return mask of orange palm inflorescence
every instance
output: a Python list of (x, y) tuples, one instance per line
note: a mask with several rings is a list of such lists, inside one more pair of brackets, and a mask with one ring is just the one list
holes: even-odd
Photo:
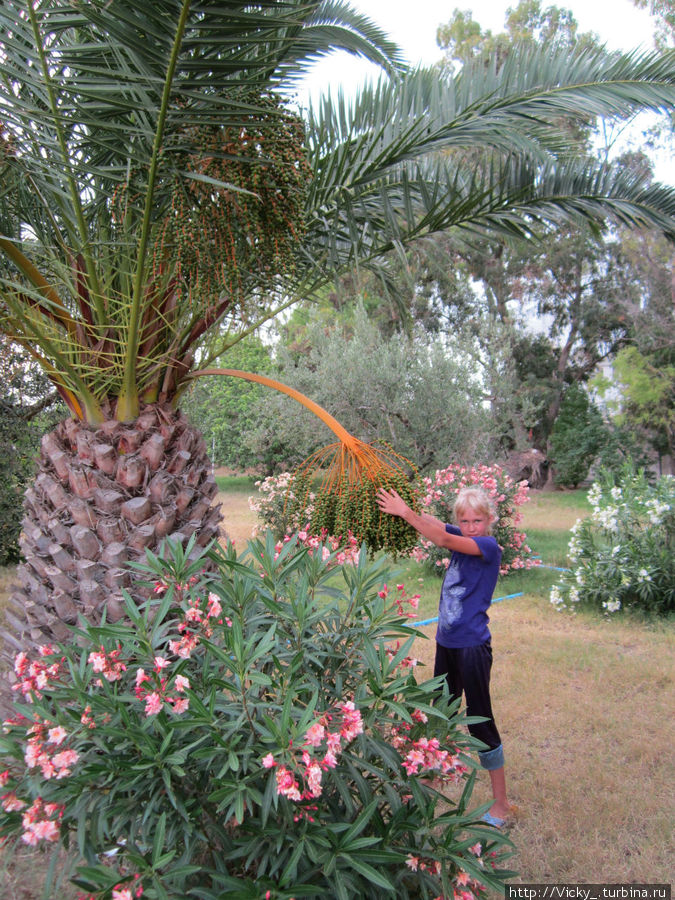
[(417, 540), (416, 532), (401, 519), (381, 513), (375, 501), (379, 488), (394, 488), (414, 508), (419, 506), (420, 487), (415, 467), (405, 458), (386, 445), (378, 446), (366, 443), (353, 436), (327, 411), (295, 389), (266, 376), (229, 369), (206, 369), (195, 372), (192, 376), (221, 375), (240, 378), (265, 385), (292, 397), (318, 416), (340, 439), (314, 452), (299, 465), (289, 486), (287, 500), (289, 511), (302, 517), (313, 533), (345, 538), (351, 533), (359, 542), (365, 542), (371, 552), (384, 550), (395, 555), (411, 550)]

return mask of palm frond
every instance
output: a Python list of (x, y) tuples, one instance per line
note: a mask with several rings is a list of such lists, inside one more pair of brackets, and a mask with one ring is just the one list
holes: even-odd
[(355, 184), (362, 179), (376, 178), (390, 167), (435, 151), (483, 149), (546, 155), (574, 150), (568, 134), (559, 127), (561, 116), (630, 118), (638, 109), (665, 113), (675, 108), (675, 53), (609, 54), (600, 49), (580, 50), (573, 54), (525, 46), (509, 55), (505, 65), (498, 69), (496, 59), (487, 67), (476, 62), (466, 66), (457, 76), (442, 75), (435, 69), (419, 69), (394, 82), (384, 78), (362, 88), (355, 103), (334, 96), (308, 111), (308, 141), (314, 165), (313, 193), (319, 205), (324, 191), (339, 183)]
[[(477, 62), (450, 79), (433, 70), (405, 71), (399, 54), (380, 29), (340, 0), (173, 0), (97, 0), (75, 4), (67, 0), (5, 0), (0, 6), (0, 246), (0, 317), (23, 342), (38, 347), (51, 378), (82, 398), (89, 417), (98, 404), (122, 397), (117, 414), (132, 417), (140, 396), (172, 398), (192, 367), (195, 347), (224, 322), (240, 320), (244, 332), (300, 296), (309, 296), (350, 265), (376, 265), (379, 255), (428, 233), (449, 228), (466, 241), (487, 232), (520, 236), (571, 218), (595, 222), (605, 215), (624, 224), (654, 227), (674, 237), (674, 192), (570, 155), (570, 143), (558, 120), (566, 116), (626, 116), (643, 109), (670, 110), (675, 104), (675, 54), (558, 53), (527, 48), (511, 54), (505, 66)], [(351, 104), (333, 97), (302, 120), (283, 93), (315, 59), (337, 46), (378, 63), (387, 73)]]
[(358, 260), (373, 259), (400, 244), (437, 231), (453, 229), (459, 239), (491, 234), (529, 238), (538, 229), (572, 221), (592, 223), (607, 219), (632, 227), (655, 228), (675, 240), (675, 188), (659, 185), (648, 186), (633, 173), (617, 166), (609, 168), (590, 158), (543, 161), (518, 154), (505, 159), (496, 153), (489, 163), (470, 170), (448, 158), (437, 158), (395, 171), (389, 177), (343, 190), (332, 204), (316, 211), (308, 230), (306, 245), (318, 268), (343, 269), (356, 264)]

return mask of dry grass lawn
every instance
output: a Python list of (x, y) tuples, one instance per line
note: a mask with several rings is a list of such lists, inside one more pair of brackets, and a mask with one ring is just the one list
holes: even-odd
[[(672, 712), (675, 707), (672, 661), (675, 642), (672, 627), (665, 629), (560, 615), (544, 599), (525, 596), (494, 606), (491, 619), (495, 657), (493, 672), (493, 705), (505, 747), (510, 798), (521, 811), (510, 833), (517, 850), (511, 866), (519, 873), (518, 882), (670, 882), (672, 874), (672, 829), (675, 806), (675, 768), (672, 751), (675, 740)], [(414, 654), (432, 667), (434, 647), (433, 640), (417, 643)], [(481, 772), (474, 798), (482, 803), (489, 800), (488, 774)], [(433, 638), (433, 626), (424, 629)]]
[(217, 497), (217, 501), (221, 504), (222, 519), (222, 529), (225, 535), (234, 543), (237, 548), (244, 548), (251, 535), (256, 523), (254, 514), (250, 510), (248, 504), (249, 493), (232, 492), (228, 493), (220, 492)]
[[(675, 800), (673, 653), (675, 640), (672, 622), (652, 625), (556, 613), (545, 596), (528, 594), (494, 605), (491, 615), (495, 660), (493, 672), (494, 708), (506, 749), (510, 795), (521, 811), (510, 833), (517, 850), (510, 866), (519, 872), (517, 882), (569, 883), (584, 882), (671, 882), (673, 867), (672, 825)], [(52, 900), (41, 893), (48, 861), (25, 849), (12, 853), (8, 847), (0, 856), (0, 900)], [(526, 527), (568, 529), (578, 517), (578, 509), (566, 508), (564, 499), (552, 504), (550, 498), (536, 498), (527, 508)], [(254, 524), (245, 492), (221, 494), (225, 529), (238, 546), (244, 546)], [(423, 629), (432, 639), (416, 643), (415, 655), (432, 668), (434, 626)], [(474, 796), (476, 804), (489, 800), (488, 777), (481, 771)], [(60, 900), (74, 900), (78, 893), (65, 886), (57, 892)], [(11, 571), (0, 572), (0, 595), (11, 579)]]

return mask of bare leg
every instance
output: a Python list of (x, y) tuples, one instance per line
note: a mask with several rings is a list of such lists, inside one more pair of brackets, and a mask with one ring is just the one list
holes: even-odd
[(489, 771), (494, 802), (490, 810), (491, 815), (500, 818), (506, 818), (509, 814), (511, 808), (508, 802), (506, 789), (505, 770), (503, 766)]

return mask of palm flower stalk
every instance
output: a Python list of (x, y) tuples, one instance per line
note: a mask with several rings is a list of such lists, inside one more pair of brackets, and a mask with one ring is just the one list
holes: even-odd
[(371, 553), (383, 550), (395, 556), (412, 549), (418, 539), (415, 530), (402, 520), (382, 513), (375, 500), (379, 488), (396, 489), (412, 508), (418, 508), (421, 485), (415, 465), (386, 445), (379, 446), (361, 441), (345, 429), (334, 417), (318, 404), (297, 390), (267, 376), (226, 368), (212, 368), (195, 371), (191, 377), (217, 375), (240, 378), (260, 384), (285, 394), (306, 407), (336, 434), (339, 440), (317, 450), (300, 463), (286, 489), (287, 510), (293, 519), (305, 516), (312, 534), (325, 534), (345, 539), (349, 533), (360, 543), (365, 543)]

